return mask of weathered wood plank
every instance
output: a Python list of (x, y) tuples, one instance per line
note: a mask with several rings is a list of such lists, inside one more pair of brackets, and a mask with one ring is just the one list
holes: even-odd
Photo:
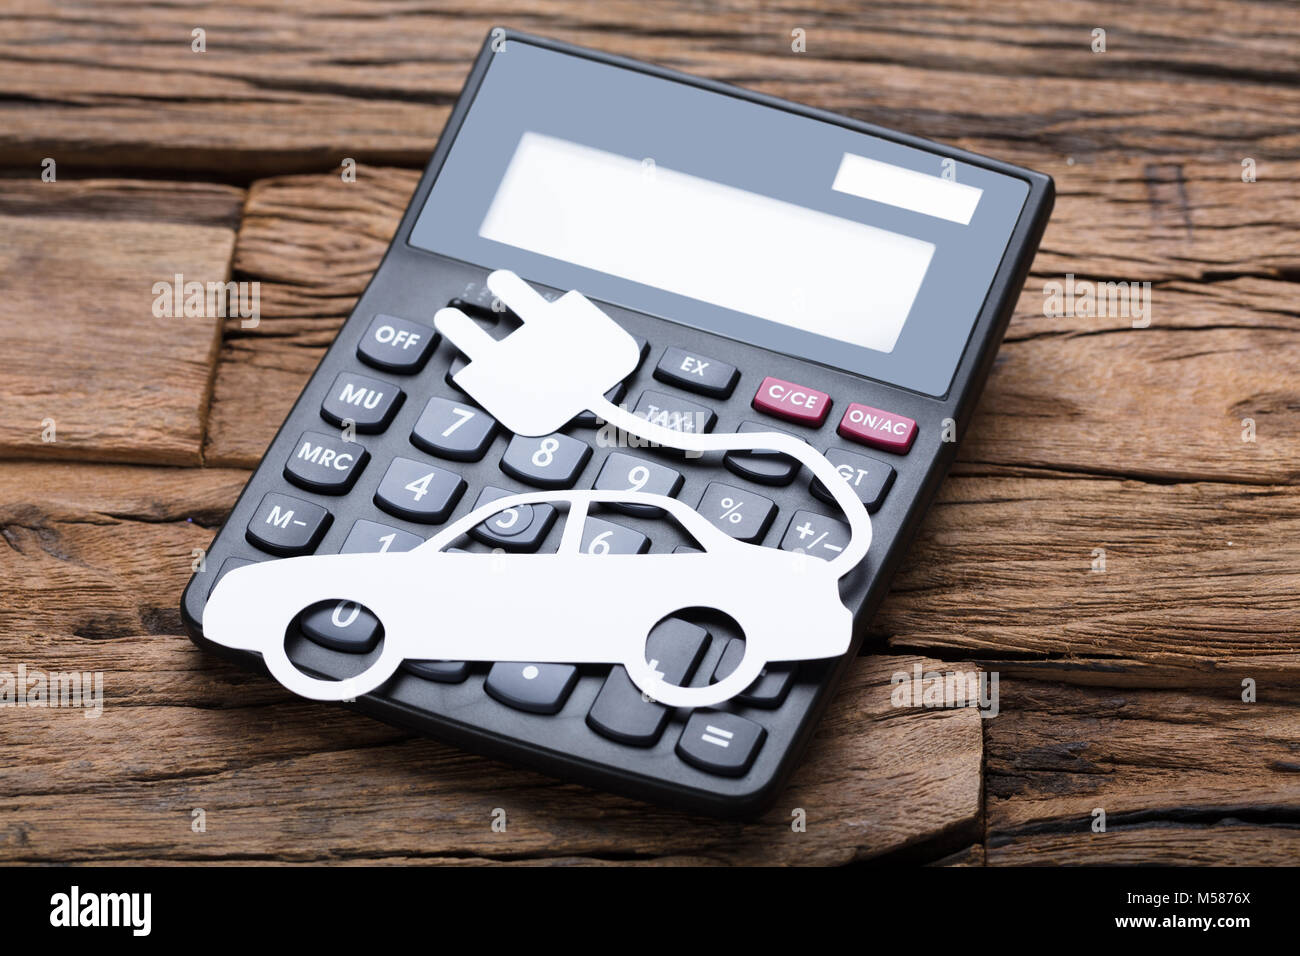
[[(0, 271), (6, 278), (4, 297), (0, 297), (0, 351), (5, 361), (5, 385), (0, 403), (0, 457), (75, 458), (164, 463), (198, 463), (221, 326), (217, 317), (156, 318), (154, 282), (173, 282), (176, 274), (205, 283), (227, 280), (243, 191), (227, 186), (109, 181), (39, 183), (7, 180), (0, 210)], [(185, 212), (192, 205), (194, 222)]]
[[(1300, 549), (1300, 488), (1211, 484), (1151, 484), (1128, 481), (954, 475), (943, 485), (872, 626), (895, 647), (976, 659), (993, 669), (1050, 673), (1060, 678), (1136, 684), (1225, 686), (1247, 677), (1300, 681)], [(1104, 549), (1104, 571), (1094, 571), (1095, 549)]]
[[(1300, 121), (1295, 19), (1287, 4), (1206, 0), (1194, 9), (1169, 2), (1122, 10), (1101, 2), (1073, 2), (1045, 21), (1041, 6), (1027, 1), (879, 8), (841, 0), (809, 10), (773, 9), (753, 0), (707, 10), (687, 0), (529, 3), (508, 12), (485, 0), (445, 6), (389, 0), (360, 8), (343, 0), (270, 6), (254, 2), (96, 7), (93, 13), (47, 1), (27, 4), (0, 24), (1, 160), (33, 169), (47, 155), (79, 168), (124, 166), (205, 171), (222, 176), (328, 168), (344, 158), (411, 166), (422, 164), (488, 28), (501, 23), (730, 81), (898, 128), (1019, 158), (1101, 152), (1282, 156), (1295, 152)], [(1108, 29), (1106, 53), (1092, 53), (1092, 30)], [(206, 53), (192, 51), (192, 30), (206, 29)], [(794, 29), (805, 31), (806, 53), (791, 52)]]
[[(1300, 861), (1300, 835), (1294, 824), (1300, 808), (1300, 764), (1296, 759), (1296, 742), (1300, 737), (1300, 696), (1294, 687), (1279, 687), (1261, 675), (1257, 683), (1258, 702), (1243, 703), (1241, 683), (1225, 680), (1217, 690), (1190, 694), (1181, 690), (1126, 690), (1068, 687), (1019, 679), (1000, 680), (1000, 714), (987, 722), (987, 859), (989, 864), (1295, 864)], [(1094, 810), (1104, 810), (1106, 832), (1093, 832)]]
[[(745, 825), (687, 818), (476, 758), (339, 709), (291, 698), (272, 682), (203, 654), (181, 635), (176, 607), (196, 547), (203, 547), (247, 476), (242, 471), (12, 463), (0, 469), (0, 670), (104, 671), (103, 716), (58, 709), (6, 710), (0, 725), (0, 747), (15, 757), (0, 767), (0, 860), (234, 859), (443, 859), (468, 858), (654, 860), (706, 862), (840, 862), (899, 852), (937, 858), (980, 837), (982, 733), (974, 710), (896, 710), (890, 703), (890, 675), (913, 665), (910, 656), (864, 659), (856, 664), (790, 789), (763, 822)], [(199, 806), (208, 812), (208, 833), (190, 833), (190, 812)], [(507, 808), (508, 834), (491, 833), (491, 810)], [(791, 831), (791, 809), (807, 811), (807, 833)], [(94, 840), (78, 812), (95, 800)]]

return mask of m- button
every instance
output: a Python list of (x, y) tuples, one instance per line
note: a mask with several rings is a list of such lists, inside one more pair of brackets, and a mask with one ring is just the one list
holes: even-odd
[(817, 427), (823, 423), (831, 407), (831, 398), (827, 393), (776, 378), (767, 376), (762, 382), (753, 400), (753, 406), (760, 411), (801, 424)]

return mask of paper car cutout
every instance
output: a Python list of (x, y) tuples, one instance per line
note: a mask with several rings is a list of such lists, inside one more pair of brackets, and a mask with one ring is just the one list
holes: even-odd
[[(847, 520), (851, 539), (832, 561), (736, 541), (678, 499), (632, 491), (564, 491), (504, 496), (473, 510), (416, 549), (403, 553), (318, 555), (270, 561), (233, 569), (218, 582), (203, 612), (204, 635), (223, 646), (260, 653), (274, 677), (296, 694), (319, 700), (347, 700), (372, 691), (392, 677), (404, 660), (518, 661), (579, 664), (621, 664), (644, 694), (670, 707), (708, 707), (728, 700), (749, 686), (769, 662), (838, 657), (850, 647), (852, 618), (839, 597), (838, 580), (861, 562), (871, 543), (871, 525), (866, 510), (836, 468), (809, 444), (785, 433), (687, 434), (645, 420), (605, 400), (603, 394), (636, 369), (636, 341), (576, 291), (550, 303), (511, 272), (499, 271), (488, 277), (489, 288), (524, 321), (522, 328), (497, 341), (457, 309), (440, 309), (434, 321), (439, 330), (470, 359), (454, 381), (512, 432), (536, 438), (559, 430), (582, 411), (591, 410), (618, 429), (667, 447), (698, 453), (766, 449), (793, 456), (831, 492)], [(645, 657), (645, 638), (663, 618), (689, 608), (710, 608), (732, 616), (744, 634), (745, 654), (739, 667), (717, 684), (688, 688), (666, 683)], [(383, 624), (383, 646), (364, 673), (344, 680), (323, 680), (304, 673), (286, 656), (285, 633), (297, 614), (316, 603), (344, 599), (367, 607)], [(578, 548), (590, 505), (613, 502), (648, 505), (664, 510), (682, 525), (703, 551), (666, 554), (586, 554)], [(543, 503), (568, 505), (566, 524), (555, 554), (445, 552), (478, 524), (509, 510)]]

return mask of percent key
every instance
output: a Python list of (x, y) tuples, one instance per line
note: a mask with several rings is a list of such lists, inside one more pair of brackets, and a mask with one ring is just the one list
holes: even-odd
[(739, 540), (750, 543), (760, 541), (767, 531), (776, 513), (776, 507), (772, 500), (744, 489), (713, 481), (707, 488), (696, 510), (722, 531)]

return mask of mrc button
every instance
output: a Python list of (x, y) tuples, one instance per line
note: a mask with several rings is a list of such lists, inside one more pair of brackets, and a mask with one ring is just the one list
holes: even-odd
[(917, 422), (909, 418), (859, 403), (852, 403), (847, 409), (838, 427), (838, 433), (844, 437), (883, 450), (904, 455), (910, 449), (918, 430)]
[(365, 362), (373, 367), (392, 372), (407, 374), (419, 371), (427, 360), (438, 340), (438, 333), (428, 325), (384, 314), (378, 314), (372, 321), (358, 347), (358, 355)]
[(329, 434), (307, 430), (300, 437), (284, 467), (284, 475), (288, 480), (302, 488), (324, 494), (344, 494), (351, 489), (369, 457), (368, 452), (360, 445)]
[(762, 382), (753, 400), (753, 406), (760, 411), (798, 423), (817, 427), (823, 423), (831, 405), (830, 396), (824, 392), (772, 377), (767, 377)]

